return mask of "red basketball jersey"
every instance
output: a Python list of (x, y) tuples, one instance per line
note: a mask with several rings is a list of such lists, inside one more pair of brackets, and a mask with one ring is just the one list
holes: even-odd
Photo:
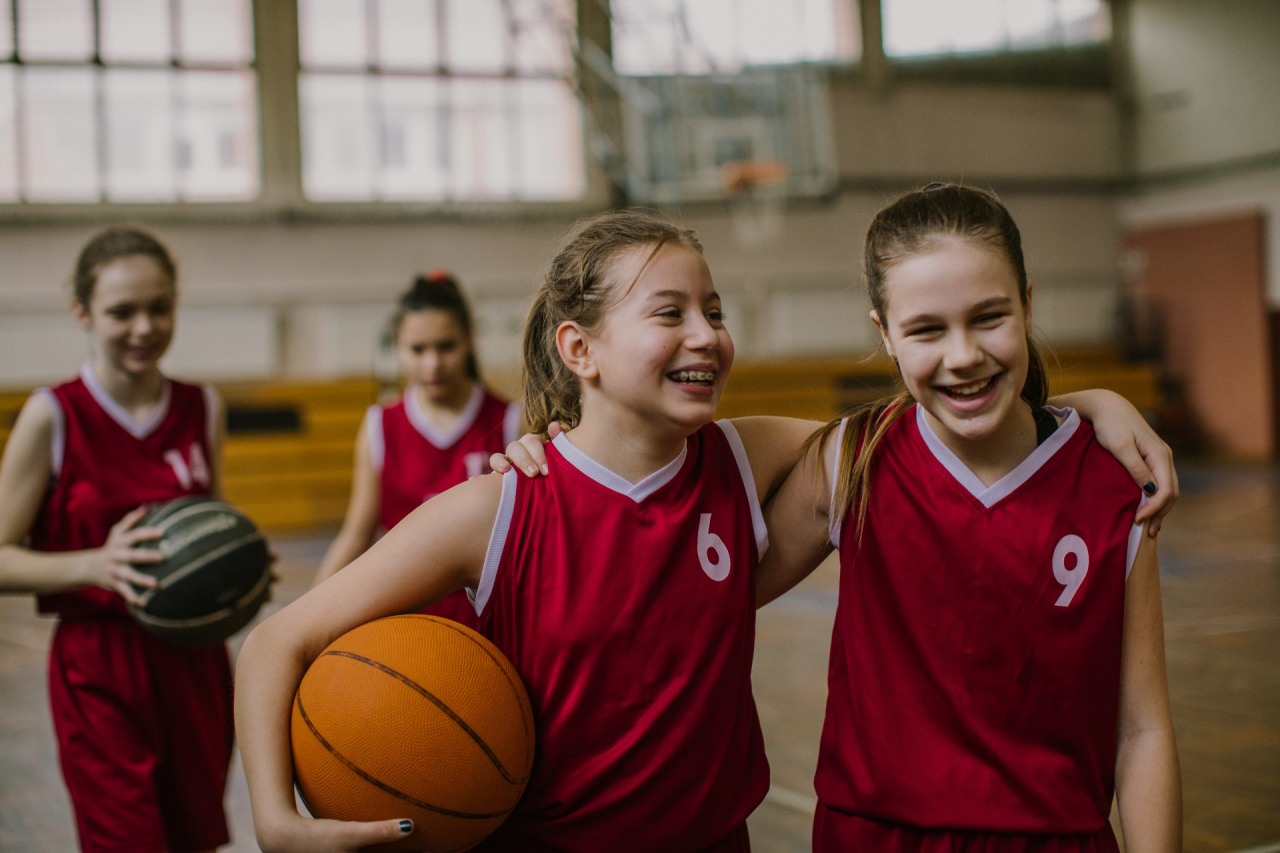
[(380, 473), (380, 522), (384, 530), (390, 529), (424, 501), (470, 478), (490, 471), (489, 458), (519, 436), (519, 407), (476, 384), (469, 401), (455, 424), (447, 432), (432, 425), (421, 408), (415, 393), (406, 394), (391, 405), (370, 407), (366, 432), (370, 441), (373, 460)]
[(1133, 520), (1142, 495), (1121, 465), (1095, 441), (1091, 427), (1071, 411), (1055, 433), (999, 482), (987, 488), (931, 432), (918, 406), (894, 423), (875, 455), (865, 528), (859, 541), (853, 514), (846, 515), (832, 536), (840, 551), (841, 577), (829, 672), (829, 695), (816, 778), (816, 790), (823, 804), (852, 815), (925, 828), (996, 832), (1069, 834), (1107, 831), (1114, 781), (1125, 580), (1141, 535)]
[[(218, 415), (217, 399), (211, 388), (166, 380), (160, 403), (144, 421), (137, 421), (104, 391), (89, 365), (76, 380), (35, 392), (46, 396), (55, 414), (51, 454), (54, 478), (30, 533), (31, 548), (42, 551), (66, 551), (100, 547), (105, 542), (111, 526), (136, 507), (190, 495), (209, 495), (211, 486), (211, 434)], [(69, 616), (105, 611), (125, 613), (124, 601), (115, 593), (99, 587), (88, 587), (39, 597), (39, 610)]]
[(512, 660), (528, 687), (537, 723), (537, 758), (530, 784), (514, 815), (483, 849), (521, 851), (548, 847), (563, 851), (640, 850), (699, 850), (738, 830), (768, 789), (768, 771), (750, 680), (754, 638), (754, 571), (767, 542), (752, 475), (736, 431), (728, 423), (708, 425), (689, 438), (680, 458), (634, 485), (587, 457), (563, 435), (547, 446), (549, 477), (531, 480), (509, 471), (477, 598), (484, 630)]
[[(366, 430), (374, 463), (380, 474), (380, 526), (388, 531), (424, 501), (471, 477), (490, 472), (489, 457), (519, 437), (520, 409), (476, 383), (462, 415), (447, 432), (432, 425), (421, 408), (416, 394), (408, 393), (389, 406), (372, 406), (367, 413)], [(465, 591), (457, 591), (421, 611), (449, 619), (477, 628), (475, 609)]]

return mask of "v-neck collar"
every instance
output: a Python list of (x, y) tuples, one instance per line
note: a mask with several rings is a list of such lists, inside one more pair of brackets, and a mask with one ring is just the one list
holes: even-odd
[(484, 393), (479, 383), (474, 383), (468, 400), (458, 417), (448, 429), (440, 429), (430, 421), (420, 403), (417, 386), (409, 385), (404, 395), (407, 416), (416, 431), (435, 446), (444, 449), (451, 447), (466, 433), (475, 422), (483, 403)]
[(590, 457), (571, 442), (566, 434), (562, 433), (551, 442), (565, 460), (591, 479), (611, 490), (638, 503), (652, 495), (672, 480), (681, 469), (688, 455), (688, 444), (687, 439), (679, 454), (670, 462), (634, 484)]
[(1057, 430), (1035, 449), (1017, 466), (998, 481), (988, 486), (961, 461), (958, 456), (937, 437), (928, 424), (923, 407), (917, 404), (916, 424), (922, 438), (932, 454), (960, 485), (985, 507), (989, 508), (1010, 495), (1035, 474), (1074, 435), (1080, 424), (1080, 419), (1076, 410), (1048, 408), (1050, 412), (1064, 418)]
[(151, 434), (162, 422), (169, 409), (171, 398), (171, 382), (166, 378), (161, 377), (163, 382), (160, 400), (151, 410), (147, 417), (141, 420), (136, 419), (107, 392), (94, 371), (92, 362), (88, 362), (81, 368), (80, 377), (91, 395), (101, 408), (124, 430), (137, 439), (142, 439)]

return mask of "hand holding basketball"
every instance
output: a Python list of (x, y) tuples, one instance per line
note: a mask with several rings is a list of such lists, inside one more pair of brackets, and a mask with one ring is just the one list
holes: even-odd
[(135, 526), (150, 512), (148, 506), (140, 506), (129, 512), (110, 529), (107, 540), (97, 552), (91, 570), (95, 584), (120, 594), (129, 604), (142, 605), (147, 591), (155, 587), (157, 581), (155, 577), (140, 571), (135, 567), (155, 564), (163, 561), (164, 555), (155, 548), (139, 547), (139, 545), (159, 539), (163, 532), (156, 528)]

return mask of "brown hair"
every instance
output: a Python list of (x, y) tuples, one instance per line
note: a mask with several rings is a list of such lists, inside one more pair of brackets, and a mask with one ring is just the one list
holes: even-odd
[(445, 270), (435, 269), (425, 274), (416, 276), (408, 290), (401, 295), (389, 324), (389, 335), (392, 342), (397, 341), (405, 315), (431, 310), (444, 312), (452, 315), (467, 338), (469, 349), (465, 367), (468, 377), (474, 381), (481, 380), (473, 333), (473, 324), (470, 309), (454, 276)]
[[(900, 196), (879, 211), (867, 232), (864, 249), (864, 274), (871, 303), (882, 323), (886, 322), (888, 297), (885, 291), (885, 278), (892, 267), (901, 260), (928, 247), (938, 236), (951, 235), (983, 243), (1006, 260), (1016, 276), (1019, 297), (1024, 309), (1028, 304), (1028, 281), (1020, 233), (1010, 214), (993, 192), (955, 184), (933, 184)], [(870, 470), (877, 447), (893, 423), (907, 410), (914, 399), (905, 389), (896, 394), (859, 407), (849, 414), (839, 456), (846, 461), (838, 472), (832, 508), (841, 518), (857, 500), (857, 535), (861, 534), (870, 493)], [(1029, 369), (1020, 396), (1034, 406), (1044, 406), (1048, 396), (1047, 376), (1042, 358), (1028, 331)], [(838, 428), (841, 418), (831, 422), (810, 441), (820, 446)]]
[(142, 255), (152, 258), (161, 268), (176, 287), (177, 277), (176, 265), (168, 251), (162, 243), (148, 232), (132, 226), (113, 226), (99, 232), (86, 243), (79, 254), (73, 274), (73, 296), (79, 304), (88, 309), (96, 287), (98, 276), (102, 266), (121, 258)]
[(622, 283), (613, 280), (612, 271), (619, 256), (629, 249), (648, 246), (651, 259), (664, 244), (677, 242), (701, 252), (702, 248), (695, 234), (651, 212), (635, 209), (623, 209), (590, 216), (576, 222), (563, 238), (531, 306), (523, 333), (523, 411), (526, 425), (532, 432), (543, 433), (551, 421), (559, 421), (566, 430), (575, 427), (581, 418), (581, 387), (558, 355), (555, 337), (557, 328), (564, 322), (574, 322), (587, 331), (597, 330), (607, 309), (626, 293)]

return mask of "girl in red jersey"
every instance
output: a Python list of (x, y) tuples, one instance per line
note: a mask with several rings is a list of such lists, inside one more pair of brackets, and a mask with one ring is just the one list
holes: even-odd
[(829, 668), (829, 696), (816, 777), (819, 804), (813, 832), (815, 851), (1116, 851), (1109, 815), (1116, 795), (1126, 851), (1180, 851), (1180, 775), (1167, 694), (1156, 543), (1136, 522), (1143, 495), (1073, 410), (1047, 408), (1045, 370), (1030, 336), (1031, 297), (1018, 228), (991, 193), (956, 185), (930, 185), (882, 208), (866, 237), (865, 270), (875, 321), (906, 390), (826, 426), (766, 510), (770, 528), (781, 531), (761, 568), (759, 595), (763, 603), (791, 586), (836, 546), (842, 572)]
[(348, 629), (386, 614), (415, 610), (460, 587), (473, 591), (482, 629), (516, 665), (530, 692), (537, 718), (539, 761), (518, 810), (481, 849), (506, 851), (749, 850), (745, 820), (768, 788), (768, 772), (750, 685), (754, 624), (754, 570), (766, 544), (759, 499), (787, 470), (810, 426), (764, 419), (711, 423), (734, 354), (714, 285), (694, 234), (644, 212), (622, 211), (587, 219), (570, 232), (536, 296), (524, 334), (526, 416), (539, 431), (555, 418), (568, 429), (547, 452), (553, 477), (525, 481), (516, 475), (472, 478), (422, 505), (345, 569), (263, 623), (246, 640), (238, 663), (237, 718), (259, 840), (265, 850), (348, 849), (401, 837), (399, 822), (347, 823), (305, 820), (295, 810), (289, 750), (289, 707), (305, 667), (330, 641)]
[(151, 235), (133, 228), (110, 228), (93, 237), (82, 250), (75, 269), (72, 314), (89, 335), (93, 353), (77, 379), (32, 393), (14, 425), (0, 468), (0, 591), (37, 593), (39, 610), (59, 617), (50, 655), (50, 700), (61, 765), (83, 850), (180, 851), (212, 850), (230, 839), (222, 804), (232, 747), (230, 666), (225, 647), (178, 648), (151, 637), (129, 617), (125, 605), (155, 581), (131, 566), (163, 560), (158, 550), (141, 547), (161, 531), (135, 527), (150, 504), (189, 495), (216, 495), (223, 429), (220, 405), (211, 388), (172, 381), (158, 367), (173, 335), (177, 270), (166, 248)]
[[(481, 380), (475, 350), (471, 312), (453, 276), (438, 269), (416, 279), (400, 299), (390, 325), (397, 359), (408, 384), (403, 394), (392, 403), (370, 406), (357, 437), (352, 493), (343, 526), (322, 561), (314, 581), (319, 584), (365, 551), (381, 532), (390, 529), (426, 499), (470, 477), (489, 472), (489, 456), (519, 433), (520, 409), (485, 387)], [(427, 608), (427, 612), (475, 626), (475, 612), (465, 592), (460, 591)]]
[(815, 423), (772, 417), (711, 423), (734, 354), (714, 286), (694, 236), (646, 213), (622, 211), (585, 220), (573, 230), (549, 269), (525, 330), (525, 413), (535, 430), (559, 420), (569, 429), (545, 450), (550, 477), (528, 481), (509, 475), (471, 479), (421, 506), (351, 565), (255, 629), (238, 659), (237, 719), (260, 843), (267, 850), (347, 849), (394, 839), (413, 828), (394, 821), (351, 823), (305, 820), (295, 810), (289, 749), (289, 703), (307, 665), (335, 636), (379, 616), (416, 609), (457, 588), (473, 590), (483, 629), (514, 662), (529, 688), (538, 722), (539, 761), (526, 795), (510, 820), (483, 850), (747, 850), (745, 819), (767, 789), (767, 771), (750, 687), (756, 564), (767, 546), (759, 502), (789, 470)]

